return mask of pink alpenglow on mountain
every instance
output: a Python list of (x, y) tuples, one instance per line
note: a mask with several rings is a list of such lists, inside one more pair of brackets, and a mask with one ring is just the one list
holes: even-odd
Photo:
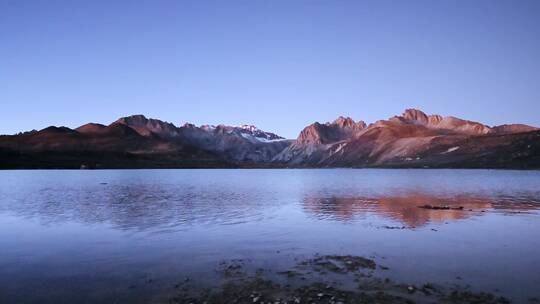
[(295, 140), (288, 140), (276, 134), (259, 129), (255, 126), (247, 124), (236, 127), (223, 125), (204, 125), (199, 127), (187, 122), (179, 127), (171, 123), (136, 115), (121, 118), (108, 125), (89, 123), (74, 129), (63, 127), (49, 127), (39, 131), (25, 132), (10, 136), (0, 136), (0, 168), (77, 168), (81, 166), (95, 168), (146, 168), (229, 167), (333, 167), (488, 168), (508, 168), (527, 169), (540, 168), (540, 129), (522, 124), (507, 124), (493, 127), (480, 123), (450, 116), (428, 115), (418, 109), (406, 109), (404, 114), (370, 124), (341, 116), (332, 122), (322, 123), (316, 122), (304, 128)]
[(353, 119), (341, 117), (331, 123), (321, 124), (317, 122), (303, 129), (297, 140), (275, 157), (273, 161), (301, 166), (330, 167), (505, 167), (529, 167), (531, 163), (537, 164), (540, 160), (538, 149), (540, 133), (537, 128), (524, 125), (507, 125), (491, 127), (480, 123), (448, 116), (434, 115), (427, 115), (422, 111), (408, 108), (402, 115), (393, 117), (387, 120), (381, 120), (367, 126), (362, 122), (354, 123)]

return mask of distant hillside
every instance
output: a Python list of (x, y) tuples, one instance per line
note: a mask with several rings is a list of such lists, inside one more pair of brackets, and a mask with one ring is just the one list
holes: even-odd
[(344, 117), (337, 118), (334, 122), (321, 124), (316, 122), (302, 130), (296, 140), (289, 140), (270, 132), (263, 131), (252, 125), (242, 125), (237, 127), (221, 125), (215, 126), (186, 124), (180, 127), (157, 119), (149, 119), (142, 115), (135, 115), (121, 118), (109, 125), (89, 123), (74, 129), (52, 126), (39, 131), (0, 136), (0, 168), (186, 168), (257, 167), (387, 167), (410, 168), (497, 168), (540, 169), (540, 129), (520, 124), (501, 125), (491, 127), (477, 122), (437, 115), (427, 115), (420, 110), (408, 109), (402, 115), (370, 124)]

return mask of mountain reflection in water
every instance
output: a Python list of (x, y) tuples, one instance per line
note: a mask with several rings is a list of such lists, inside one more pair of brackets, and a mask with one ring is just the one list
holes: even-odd
[[(371, 197), (338, 197), (318, 198), (308, 197), (303, 200), (303, 209), (309, 214), (313, 214), (319, 219), (324, 219), (340, 221), (351, 221), (372, 214), (398, 222), (408, 227), (417, 227), (424, 226), (430, 223), (443, 223), (448, 221), (459, 220), (482, 215), (487, 211), (499, 211), (509, 214), (517, 212), (526, 212), (539, 208), (538, 202), (532, 198), (522, 199), (499, 197), (488, 198), (464, 195), (448, 196), (437, 196), (424, 193), (410, 193), (403, 195)], [(441, 207), (446, 206), (450, 209), (441, 209), (421, 208), (426, 205)]]
[[(251, 270), (262, 269), (281, 271), (319, 254), (372, 257), (390, 270), (380, 270), (393, 281), (410, 283), (467, 284), (479, 291), (501, 290), (501, 294), (519, 302), (538, 295), (540, 258), (540, 172), (489, 170), (365, 170), (333, 169), (308, 170), (94, 170), (0, 171), (0, 303), (154, 303), (156, 298), (177, 293), (176, 285), (189, 277), (192, 283), (211, 288), (222, 281), (215, 271), (221, 262), (239, 259), (249, 260)], [(463, 207), (463, 210), (431, 210), (417, 207), (425, 205)], [(384, 228), (420, 227), (416, 229), (386, 229)]]

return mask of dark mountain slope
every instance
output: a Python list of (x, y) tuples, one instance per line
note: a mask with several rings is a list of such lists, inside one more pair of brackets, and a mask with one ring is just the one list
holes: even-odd
[(108, 168), (155, 167), (235, 167), (244, 163), (261, 162), (270, 160), (290, 142), (272, 133), (261, 131), (253, 126), (233, 127), (224, 126), (201, 128), (190, 125), (178, 128), (172, 124), (153, 119), (148, 119), (140, 114), (121, 118), (108, 126), (92, 123), (86, 124), (74, 130), (64, 127), (49, 127), (40, 131), (28, 132), (12, 136), (0, 136), (0, 168), (77, 168), (82, 166)]
[(287, 140), (275, 134), (263, 131), (251, 125), (243, 125), (236, 127), (222, 125), (214, 126), (206, 125), (198, 127), (188, 123), (179, 128), (171, 123), (138, 115), (121, 118), (107, 126), (94, 123), (85, 124), (74, 130), (64, 127), (49, 127), (39, 131), (32, 131), (10, 136), (0, 136), (0, 168), (169, 168), (202, 167), (332, 167), (497, 168), (540, 169), (540, 130), (529, 126), (516, 124), (491, 127), (477, 122), (437, 115), (427, 115), (420, 110), (408, 109), (401, 115), (367, 125), (362, 121), (356, 122), (350, 118), (340, 117), (330, 123), (323, 124), (316, 122), (303, 129), (296, 140)]
[(273, 161), (284, 164), (303, 167), (490, 167), (490, 162), (493, 162), (493, 167), (516, 168), (540, 168), (536, 149), (526, 147), (538, 144), (538, 138), (527, 133), (539, 129), (524, 125), (507, 125), (492, 127), (479, 123), (452, 117), (443, 117), (439, 115), (427, 115), (419, 110), (408, 109), (400, 116), (395, 116), (387, 120), (381, 120), (366, 127), (356, 128), (353, 132), (335, 123), (316, 123), (304, 129), (294, 143), (275, 157)]

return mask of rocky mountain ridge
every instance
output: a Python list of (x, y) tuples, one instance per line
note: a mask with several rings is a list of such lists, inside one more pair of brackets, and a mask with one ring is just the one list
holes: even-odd
[(369, 124), (341, 116), (332, 122), (322, 123), (316, 122), (304, 128), (295, 140), (289, 140), (270, 132), (263, 131), (252, 125), (229, 126), (223, 125), (207, 125), (197, 126), (187, 123), (179, 127), (172, 123), (137, 115), (122, 117), (108, 125), (89, 123), (74, 129), (52, 126), (39, 131), (32, 131), (10, 136), (0, 136), (0, 168), (69, 168), (82, 166), (99, 168), (112, 167), (317, 167), (421, 167), (512, 168), (540, 168), (540, 129), (520, 124), (511, 124), (490, 127), (484, 124), (450, 116), (428, 115), (418, 109), (406, 109), (403, 114)]
[[(499, 138), (497, 147), (504, 147), (508, 150), (512, 135), (533, 132), (538, 132), (538, 128), (516, 124), (490, 127), (480, 123), (461, 119), (450, 116), (428, 115), (418, 109), (406, 109), (402, 115), (392, 117), (387, 120), (380, 120), (367, 126), (362, 120), (356, 123), (351, 119), (340, 117), (335, 122), (325, 124), (315, 123), (302, 130), (297, 140), (275, 157), (272, 161), (297, 166), (333, 167), (355, 167), (388, 166), (408, 167), (459, 166), (459, 162), (467, 160), (467, 157), (476, 157), (480, 153), (485, 156), (493, 155), (495, 150), (490, 151), (487, 147), (478, 151), (467, 153), (462, 145), (472, 145), (468, 142), (474, 138), (480, 138), (479, 143), (488, 138)], [(536, 159), (537, 155), (528, 148), (523, 153)], [(533, 137), (532, 140), (536, 146), (539, 141)], [(442, 152), (432, 153), (427, 151), (437, 151), (441, 149)], [(512, 158), (505, 155), (505, 162)], [(484, 166), (491, 166), (484, 162), (480, 162)], [(435, 163), (429, 159), (437, 159)], [(505, 138), (500, 135), (510, 135)]]

